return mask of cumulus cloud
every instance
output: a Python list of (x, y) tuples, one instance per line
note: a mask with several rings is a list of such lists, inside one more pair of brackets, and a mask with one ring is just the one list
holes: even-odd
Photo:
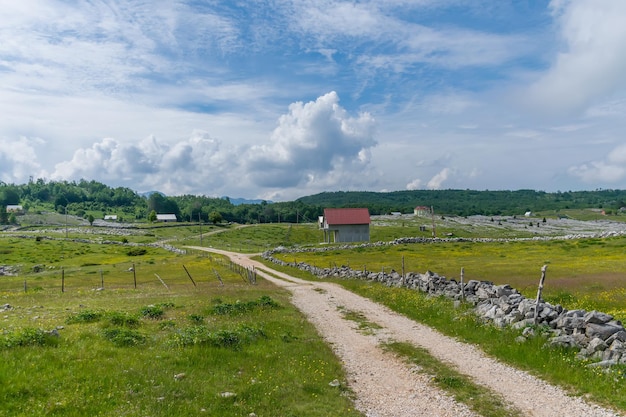
[(550, 68), (529, 89), (529, 99), (532, 104), (557, 112), (583, 109), (595, 101), (626, 87), (626, 81), (623, 75), (626, 71), (626, 26), (623, 19), (626, 14), (626, 2), (619, 0), (605, 0), (600, 2), (592, 0), (573, 1), (569, 0), (552, 0), (551, 7), (563, 44), (563, 49), (556, 57)]
[(334, 92), (330, 92), (309, 103), (295, 102), (289, 106), (289, 113), (281, 116), (277, 127), (272, 133), (270, 143), (251, 147), (247, 157), (247, 166), (251, 179), (256, 185), (266, 187), (287, 187), (322, 182), (329, 178), (334, 178), (357, 175), (361, 169), (369, 163), (370, 156), (369, 149), (377, 144), (374, 138), (375, 121), (369, 113), (362, 113), (355, 117), (349, 116), (346, 110), (339, 105), (339, 96)]
[(99, 178), (114, 184), (120, 184), (136, 189), (157, 189), (169, 194), (182, 194), (191, 190), (217, 184), (225, 171), (226, 161), (230, 161), (231, 167), (236, 159), (230, 157), (230, 151), (222, 151), (218, 140), (211, 138), (206, 132), (194, 131), (190, 138), (180, 141), (173, 146), (160, 143), (154, 136), (150, 136), (135, 144), (124, 144), (113, 138), (105, 138), (88, 148), (77, 149), (71, 160), (57, 164), (51, 179)]
[(626, 177), (626, 143), (613, 149), (604, 160), (597, 161), (593, 161), (580, 165), (570, 167), (568, 171), (570, 175), (577, 177), (588, 183), (614, 183), (623, 179)]
[(445, 181), (447, 181), (452, 171), (448, 168), (444, 168), (432, 177), (425, 185), (421, 179), (417, 178), (408, 183), (405, 188), (408, 190), (416, 190), (425, 188), (429, 189), (434, 190), (440, 189)]
[(441, 170), (441, 171), (431, 178), (427, 184), (427, 188), (430, 189), (437, 190), (435, 189), (440, 189), (442, 185), (448, 178), (450, 174), (451, 173), (449, 168), (445, 168)]
[(25, 137), (21, 137), (14, 141), (0, 138), (0, 180), (6, 183), (23, 183), (31, 177), (36, 178), (46, 177), (46, 174), (38, 162), (35, 147), (36, 145), (41, 144), (42, 139), (30, 139)]
[(417, 190), (422, 188), (422, 183), (421, 179), (414, 179), (406, 185), (406, 189), (409, 190)]

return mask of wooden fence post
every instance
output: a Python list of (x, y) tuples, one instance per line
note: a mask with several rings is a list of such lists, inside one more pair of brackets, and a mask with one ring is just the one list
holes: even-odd
[(220, 275), (216, 269), (213, 269), (214, 273), (219, 281), (222, 287), (223, 286), (224, 286), (223, 280), (222, 279)]
[(163, 285), (169, 291), (169, 287), (167, 285), (161, 278), (158, 274), (154, 273), (156, 274), (154, 274)]
[(535, 308), (535, 315), (534, 320), (536, 325), (538, 322), (538, 309), (539, 305), (546, 275), (547, 265), (543, 265), (541, 272), (542, 272), (538, 288), (536, 301)]
[(191, 275), (187, 269), (184, 265), (182, 265), (185, 271), (192, 282), (195, 288), (196, 286), (197, 288), (197, 286)]
[(464, 299), (464, 269), (462, 266), (461, 270), (460, 279), (460, 287), (461, 293), (460, 298), (462, 302)]
[(132, 266), (133, 272), (134, 283), (134, 287), (135, 289), (137, 288), (136, 271), (135, 265), (133, 262)]
[(62, 287), (61, 289), (63, 293), (64, 291), (64, 279), (65, 281), (64, 267), (62, 267)]

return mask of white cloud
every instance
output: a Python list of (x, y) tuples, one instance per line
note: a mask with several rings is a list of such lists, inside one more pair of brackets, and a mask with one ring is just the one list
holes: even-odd
[(573, 176), (577, 177), (588, 183), (614, 183), (626, 178), (626, 143), (611, 150), (604, 160), (593, 161), (569, 168), (568, 173)]
[(339, 104), (339, 98), (335, 92), (330, 92), (314, 101), (306, 103), (298, 102), (289, 105), (289, 113), (280, 117), (278, 126), (273, 132), (269, 144), (253, 146), (249, 151), (247, 164), (252, 182), (262, 187), (289, 187), (320, 182), (326, 179), (342, 177), (359, 175), (360, 170), (370, 161), (368, 149), (375, 145), (374, 133), (375, 121), (369, 113), (362, 113), (352, 118)]
[(23, 136), (16, 140), (11, 140), (0, 138), (0, 177), (0, 181), (7, 183), (25, 183), (30, 177), (37, 178), (44, 177), (47, 175), (38, 162), (35, 147), (42, 143), (41, 138), (30, 139)]
[(421, 179), (417, 178), (406, 184), (406, 190), (417, 190), (422, 188), (422, 183)]
[(604, 161), (596, 161), (569, 168), (569, 174), (579, 178), (588, 183), (613, 183), (624, 178), (626, 171), (625, 167), (609, 164)]
[(626, 85), (624, 74), (626, 70), (626, 27), (624, 20), (626, 13), (626, 3), (622, 0), (581, 0), (577, 1), (565, 0), (553, 0), (551, 6), (563, 43), (562, 51), (557, 55), (549, 70), (531, 85), (528, 93), (529, 99), (533, 106), (537, 106), (545, 111), (561, 112), (583, 109), (598, 100), (608, 98), (617, 90), (622, 90)]
[(180, 141), (172, 146), (162, 144), (153, 136), (147, 137), (136, 145), (128, 145), (111, 138), (106, 138), (88, 148), (77, 149), (71, 160), (57, 164), (51, 179), (61, 179), (100, 178), (109, 183), (122, 185), (141, 190), (157, 189), (170, 194), (181, 194), (208, 187), (218, 189), (221, 181), (228, 177), (228, 169), (237, 170), (236, 159), (233, 150), (221, 151), (220, 142), (210, 137), (206, 132), (196, 131), (188, 139)]
[(293, 29), (303, 33), (304, 43), (308, 38), (313, 47), (322, 50), (341, 46), (343, 53), (348, 55), (357, 73), (366, 77), (378, 72), (390, 71), (396, 73), (412, 72), (420, 63), (451, 69), (467, 67), (500, 65), (520, 56), (526, 55), (534, 48), (525, 36), (479, 31), (454, 25), (421, 24), (406, 18), (406, 13), (438, 7), (445, 9), (449, 2), (358, 2), (320, 1), (288, 3), (293, 20)]
[(610, 152), (607, 158), (610, 163), (615, 164), (626, 164), (626, 144), (624, 144), (617, 147)]
[(448, 178), (451, 172), (449, 168), (444, 168), (438, 173), (429, 180), (427, 184), (427, 188), (430, 189), (436, 190), (441, 188), (443, 184)]

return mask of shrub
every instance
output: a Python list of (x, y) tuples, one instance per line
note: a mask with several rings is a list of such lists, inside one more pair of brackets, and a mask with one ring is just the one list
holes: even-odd
[(136, 316), (126, 312), (114, 312), (116, 311), (108, 313), (108, 319), (111, 324), (116, 326), (135, 327), (139, 326), (139, 318)]
[(221, 302), (218, 304), (214, 305), (210, 311), (212, 314), (223, 315), (237, 315), (252, 311), (256, 309), (276, 308), (280, 306), (271, 297), (265, 295), (256, 300), (245, 302), (237, 301), (234, 303), (225, 303)]
[(207, 345), (220, 348), (226, 348), (236, 350), (240, 349), (245, 344), (249, 344), (261, 338), (265, 338), (267, 334), (261, 329), (252, 327), (245, 325), (240, 325), (233, 329), (222, 329), (211, 332), (204, 324), (187, 328), (180, 331), (173, 338), (172, 343), (178, 346)]
[(128, 256), (138, 256), (145, 255), (147, 252), (148, 251), (144, 248), (135, 247), (128, 250), (127, 253)]
[(4, 342), (0, 344), (2, 346), (7, 348), (31, 346), (39, 346), (52, 345), (56, 344), (56, 338), (41, 329), (29, 328), (25, 328), (20, 331), (8, 334), (5, 338)]
[(108, 340), (112, 342), (117, 346), (122, 347), (127, 347), (140, 345), (145, 343), (146, 337), (137, 331), (136, 330), (121, 328), (112, 328), (108, 329), (103, 329), (103, 336)]
[(86, 309), (78, 313), (72, 314), (66, 319), (66, 324), (83, 323), (91, 323), (100, 321), (103, 316), (103, 313), (98, 311)]
[(196, 314), (193, 314), (189, 315), (189, 320), (194, 323), (199, 324), (200, 324), (204, 321), (204, 317), (202, 315)]
[(165, 313), (163, 308), (159, 305), (148, 305), (150, 306), (146, 306), (141, 309), (141, 315), (144, 317), (151, 319), (156, 319), (154, 320), (162, 319)]

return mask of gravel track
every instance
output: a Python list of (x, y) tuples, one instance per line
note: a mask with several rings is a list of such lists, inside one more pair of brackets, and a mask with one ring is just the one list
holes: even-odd
[[(428, 327), (404, 317), (377, 303), (348, 291), (333, 283), (305, 281), (271, 269), (246, 255), (201, 247), (192, 249), (212, 251), (229, 256), (232, 261), (247, 267), (255, 267), (258, 275), (292, 292), (292, 303), (303, 312), (333, 349), (342, 362), (347, 374), (349, 385), (356, 395), (355, 406), (368, 417), (437, 416), (475, 416), (464, 404), (456, 403), (449, 395), (429, 382), (429, 376), (418, 372), (415, 367), (382, 350), (379, 343), (390, 341), (407, 342), (426, 349), (435, 357), (454, 366), (462, 373), (471, 377), (474, 382), (487, 387), (504, 398), (512, 406), (522, 411), (524, 415), (552, 417), (558, 416), (613, 417), (621, 415), (612, 411), (586, 402), (578, 397), (571, 397), (566, 392), (531, 375), (494, 360), (475, 347), (443, 335)], [(359, 312), (370, 322), (378, 324), (383, 329), (365, 334), (358, 329), (358, 323), (344, 318), (342, 311)], [(274, 276), (266, 274), (263, 270), (270, 271)]]

